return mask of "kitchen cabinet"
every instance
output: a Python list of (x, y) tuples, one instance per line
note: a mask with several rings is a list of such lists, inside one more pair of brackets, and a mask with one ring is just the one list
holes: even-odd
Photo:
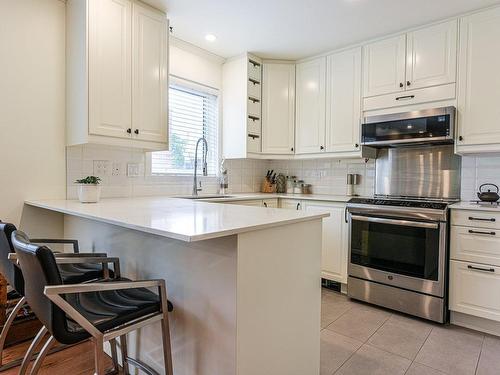
[(325, 111), (326, 99), (326, 57), (321, 57), (316, 59), (296, 64), (296, 154), (319, 153), (325, 151), (325, 124), (326, 115)]
[(261, 127), (262, 103), (262, 60), (255, 56), (247, 54), (227, 60), (223, 66), (222, 99), (222, 134), (222, 147), (223, 157), (228, 159), (258, 157), (262, 150), (262, 131)]
[(279, 202), (279, 208), (295, 210), (302, 210), (303, 206), (302, 208), (303, 203), (301, 200), (291, 199), (280, 199)]
[(460, 38), (458, 108), (458, 137), (456, 151), (462, 154), (469, 153), (500, 152), (500, 107), (497, 102), (500, 95), (500, 76), (496, 73), (500, 64), (500, 50), (498, 40), (500, 33), (500, 8), (497, 7), (469, 15), (460, 19)]
[(265, 199), (261, 201), (263, 207), (270, 208), (278, 208), (278, 199)]
[(327, 57), (327, 70), (326, 75), (327, 79), (326, 114), (326, 152), (341, 153), (360, 152), (360, 127), (361, 105), (361, 48), (353, 49), (333, 54)]
[(262, 152), (273, 154), (294, 154), (295, 126), (295, 64), (271, 63), (264, 62), (263, 66), (262, 119)]
[(307, 201), (305, 204), (305, 210), (312, 212), (326, 212), (331, 213), (329, 217), (323, 219), (322, 244), (322, 278), (342, 283), (347, 283), (347, 267), (348, 253), (347, 249), (348, 233), (348, 227), (344, 220), (345, 208), (345, 204)]
[(66, 7), (67, 29), (66, 79), (67, 83), (67, 145), (92, 143), (139, 148), (149, 150), (168, 149), (168, 114), (167, 110), (168, 98), (168, 22), (164, 13), (138, 2), (127, 0), (89, 0), (83, 1), (69, 0)]
[[(500, 322), (500, 299), (491, 297), (500, 294), (500, 242), (498, 237), (500, 233), (500, 213), (486, 210), (468, 210), (452, 209), (451, 214), (450, 247), (450, 311), (465, 314), (475, 319), (482, 318)], [(491, 324), (487, 323), (479, 325), (488, 326)]]
[(369, 97), (402, 92), (410, 90), (453, 83), (456, 81), (457, 51), (457, 20), (450, 21), (415, 30), (408, 33), (368, 44), (363, 47), (364, 66), (363, 71), (363, 97)]

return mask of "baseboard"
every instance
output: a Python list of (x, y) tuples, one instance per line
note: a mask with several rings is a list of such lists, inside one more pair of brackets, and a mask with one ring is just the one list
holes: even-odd
[(500, 322), (495, 321), (462, 313), (458, 312), (451, 311), (450, 323), (459, 326), (471, 329), (493, 335), (500, 336)]

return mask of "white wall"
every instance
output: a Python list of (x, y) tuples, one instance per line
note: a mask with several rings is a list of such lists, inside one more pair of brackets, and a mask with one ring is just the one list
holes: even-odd
[(59, 0), (0, 0), (0, 196), (0, 220), (13, 222), (18, 225), (28, 221), (27, 213), (22, 217), (23, 203), (24, 199), (49, 198), (65, 198), (65, 180), (65, 3)]

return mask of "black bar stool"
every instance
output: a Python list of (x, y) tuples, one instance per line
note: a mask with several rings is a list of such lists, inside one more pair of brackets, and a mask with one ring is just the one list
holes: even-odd
[[(43, 347), (31, 371), (31, 375), (36, 375), (47, 353), (55, 341), (70, 345), (89, 339), (94, 343), (95, 371), (96, 375), (105, 375), (103, 343), (120, 337), (124, 371), (128, 375), (128, 365), (131, 364), (150, 375), (158, 375), (155, 370), (138, 360), (129, 358), (126, 349), (126, 334), (132, 331), (156, 322), (161, 322), (165, 373), (169, 375), (173, 375), (170, 335), (168, 315), (169, 306), (164, 280), (132, 281), (125, 279), (69, 285), (64, 284), (58, 266), (62, 262), (70, 265), (71, 258), (58, 259), (48, 247), (31, 243), (25, 234), (16, 230), (12, 235), (12, 241), (25, 281), (25, 294), (29, 304), (48, 332), (52, 335)], [(158, 288), (159, 295), (152, 292), (146, 288)]]
[[(5, 343), (9, 330), (13, 323), (19, 311), (27, 305), (24, 295), (24, 279), (20, 268), (11, 260), (9, 260), (9, 255), (14, 253), (14, 249), (11, 241), (11, 235), (17, 229), (13, 224), (0, 222), (0, 270), (13, 290), (9, 293), (11, 298), (15, 299), (19, 299), (15, 306), (9, 314), (0, 334), (0, 372), (7, 369), (21, 364), (22, 358), (13, 360), (7, 363), (3, 363), (2, 356)], [(56, 253), (57, 258), (85, 259), (85, 263), (71, 264), (62, 264), (58, 266), (64, 282), (72, 284), (107, 278), (115, 275), (119, 276), (119, 262), (117, 258), (107, 258), (105, 253), (79, 253), (78, 241), (74, 240), (56, 239), (37, 239), (32, 242), (71, 244), (75, 253)], [(93, 263), (87, 263), (88, 260), (97, 258), (100, 260), (101, 264)], [(102, 262), (113, 262), (113, 270), (109, 270), (108, 263)], [(115, 364), (116, 362), (116, 345), (113, 350), (115, 354)], [(39, 338), (42, 340), (43, 336)], [(28, 362), (25, 367), (30, 363)]]

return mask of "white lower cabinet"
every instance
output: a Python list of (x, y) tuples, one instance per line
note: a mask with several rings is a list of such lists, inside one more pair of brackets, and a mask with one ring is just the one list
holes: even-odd
[(280, 199), (279, 203), (279, 207), (284, 209), (301, 210), (302, 210), (302, 202), (301, 200), (291, 199)]
[(260, 202), (262, 202), (262, 206), (268, 208), (278, 208), (278, 200), (276, 199), (265, 199)]
[(451, 260), (450, 271), (450, 310), (471, 315), (496, 321), (500, 321), (500, 267), (486, 265), (475, 263)]
[(326, 212), (331, 213), (329, 217), (323, 219), (322, 244), (322, 277), (326, 279), (342, 283), (347, 283), (347, 263), (348, 253), (347, 249), (348, 233), (348, 227), (344, 220), (345, 208), (345, 204), (341, 203), (316, 202), (308, 201), (305, 204), (305, 210), (313, 212)]

